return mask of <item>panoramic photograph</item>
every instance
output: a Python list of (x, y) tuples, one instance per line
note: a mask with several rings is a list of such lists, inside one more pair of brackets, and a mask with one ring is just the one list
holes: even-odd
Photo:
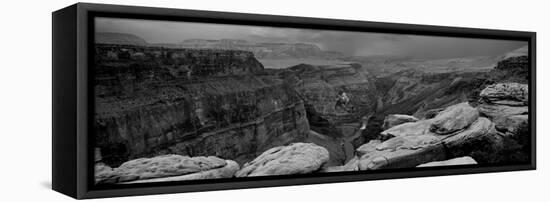
[(328, 30), (117, 18), (95, 17), (93, 63), (94, 115), (92, 141), (95, 185), (130, 184), (266, 176), (366, 172), (388, 169), (408, 171), (417, 169), (529, 164), (531, 160), (531, 137), (529, 129), (529, 68), (528, 41), (522, 41)]

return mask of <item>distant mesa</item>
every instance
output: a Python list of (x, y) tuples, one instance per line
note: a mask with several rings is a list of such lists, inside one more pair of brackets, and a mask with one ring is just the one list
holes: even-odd
[(101, 32), (97, 32), (95, 35), (95, 43), (104, 44), (111, 44), (126, 45), (130, 45), (147, 46), (148, 44), (144, 39), (135, 35), (131, 34), (121, 33)]
[(268, 43), (264, 42), (260, 43), (252, 42), (240, 39), (221, 39), (217, 40), (211, 39), (188, 39), (178, 43), (149, 43), (138, 36), (132, 34), (120, 33), (100, 32), (96, 34), (96, 43), (101, 44), (133, 45), (140, 46), (145, 46), (171, 48), (204, 49), (236, 50), (251, 51), (257, 59), (278, 59), (301, 58), (330, 59), (340, 58), (344, 56), (342, 53), (335, 51), (325, 51), (315, 44), (299, 43)]
[(272, 59), (299, 58), (336, 58), (344, 56), (341, 53), (333, 51), (327, 51), (323, 50), (318, 46), (314, 44), (300, 43), (265, 43), (267, 42), (257, 43), (239, 39), (222, 39), (218, 40), (202, 39), (186, 39), (177, 45), (181, 48), (206, 49), (226, 49), (252, 51), (256, 58), (263, 59), (267, 58)]

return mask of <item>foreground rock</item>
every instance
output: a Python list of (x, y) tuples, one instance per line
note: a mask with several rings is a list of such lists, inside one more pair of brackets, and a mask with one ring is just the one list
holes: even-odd
[(466, 102), (449, 107), (438, 114), (434, 119), (430, 129), (433, 132), (439, 134), (447, 134), (455, 132), (463, 129), (468, 126), (475, 121), (479, 117), (479, 113), (476, 109), (472, 107)]
[(468, 156), (464, 156), (466, 157), (461, 157), (447, 160), (443, 161), (439, 161), (431, 162), (419, 165), (419, 166), (416, 167), (426, 167), (445, 166), (464, 165), (470, 165), (477, 164), (477, 162), (472, 158)]
[(385, 130), (398, 125), (409, 122), (415, 122), (419, 120), (419, 119), (413, 116), (400, 114), (391, 114), (387, 116), (386, 116), (384, 120), (384, 122), (382, 128)]
[(324, 148), (311, 143), (294, 143), (288, 146), (282, 146), (273, 148), (266, 151), (252, 161), (245, 164), (242, 169), (237, 172), (235, 176), (239, 177), (256, 176), (283, 175), (301, 174), (310, 173), (319, 170), (325, 162), (326, 163), (329, 159), (329, 152)]
[(531, 146), (531, 139), (529, 125), (529, 114), (528, 85), (516, 83), (499, 83), (487, 87), (480, 93), (481, 103), (478, 107), (479, 112), (493, 121), (496, 129), (502, 136), (502, 148), (499, 152), (499, 162), (520, 163), (528, 162), (530, 158)]
[(500, 105), (486, 104), (482, 104), (478, 106), (478, 110), (484, 115), (490, 118), (494, 118), (503, 117), (514, 115), (524, 115), (528, 114), (528, 106), (514, 106)]
[(238, 164), (234, 161), (221, 159), (213, 156), (205, 157), (192, 157), (177, 155), (164, 155), (151, 158), (144, 158), (136, 159), (123, 163), (120, 167), (113, 169), (107, 166), (100, 164), (96, 165), (96, 183), (104, 183), (139, 182), (166, 181), (179, 180), (205, 179), (222, 178), (232, 177), (239, 168)]
[(429, 129), (430, 129), (431, 124), (433, 123), (433, 119), (428, 119), (426, 120), (421, 120), (417, 122), (410, 122), (395, 126), (382, 132), (381, 131), (381, 135), (386, 136), (397, 136), (395, 137), (404, 136), (409, 136), (420, 135), (428, 133), (431, 133)]
[(394, 136), (386, 141), (375, 140), (361, 146), (356, 150), (357, 162), (349, 162), (345, 166), (332, 168), (329, 172), (333, 170), (373, 170), (391, 168), (409, 168), (436, 161), (442, 161), (459, 157), (469, 156), (477, 161), (488, 163), (498, 162), (497, 154), (503, 149), (503, 139), (495, 129), (495, 124), (485, 117), (479, 117), (477, 110), (466, 103), (462, 103), (448, 107), (432, 119), (421, 120), (416, 122), (406, 123), (392, 127), (381, 134)]
[(460, 133), (448, 137), (442, 140), (443, 144), (445, 145), (448, 158), (452, 158), (464, 156), (470, 156), (481, 163), (499, 163), (501, 160), (498, 153), (504, 149), (503, 139), (496, 131), (494, 123), (488, 119), (483, 117), (481, 117), (467, 129)]
[(125, 182), (127, 184), (141, 183), (160, 182), (174, 181), (195, 180), (210, 179), (225, 178), (229, 178), (233, 177), (235, 173), (239, 170), (239, 165), (234, 161), (226, 160), (226, 165), (223, 167), (194, 173), (178, 176), (166, 177), (140, 180)]
[(326, 172), (324, 173), (331, 172), (343, 172), (358, 171), (358, 167), (359, 159), (358, 157), (355, 157), (351, 159), (345, 164), (340, 166), (333, 166), (327, 167), (322, 169), (321, 172)]
[(110, 167), (102, 163), (97, 163), (95, 166), (94, 172), (95, 178), (95, 183), (98, 184), (103, 184), (116, 183), (118, 180), (118, 178), (114, 170)]
[(490, 118), (495, 122), (497, 130), (498, 130), (506, 134), (515, 134), (520, 126), (528, 123), (528, 84), (510, 83), (499, 83), (486, 87), (480, 94), (481, 99), (482, 97), (484, 103), (478, 106), (479, 111), (484, 115)]
[[(373, 170), (391, 168), (408, 168), (435, 161), (441, 161), (453, 158), (469, 155), (476, 159), (481, 159), (485, 162), (494, 162), (495, 154), (502, 148), (501, 139), (494, 130), (494, 124), (486, 118), (481, 117), (464, 130), (460, 132), (446, 136), (433, 133), (426, 129), (424, 134), (419, 134), (399, 136), (390, 139), (375, 145), (372, 144), (368, 146), (360, 147), (361, 151), (356, 152), (360, 155), (358, 165), (358, 170)], [(425, 123), (424, 126), (429, 126)]]

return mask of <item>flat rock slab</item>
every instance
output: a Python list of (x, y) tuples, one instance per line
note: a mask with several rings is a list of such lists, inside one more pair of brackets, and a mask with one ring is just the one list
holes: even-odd
[(428, 119), (426, 120), (422, 120), (415, 122), (404, 123), (393, 127), (381, 132), (381, 135), (388, 136), (393, 136), (397, 137), (404, 136), (411, 136), (422, 135), (427, 133), (431, 133), (429, 130), (431, 125), (434, 121), (432, 119)]
[(224, 167), (218, 168), (213, 169), (190, 174), (177, 176), (157, 178), (140, 180), (126, 182), (120, 183), (123, 184), (148, 183), (155, 182), (184, 181), (189, 180), (216, 179), (221, 178), (230, 178), (234, 177), (234, 175), (239, 169), (239, 164), (234, 161), (230, 160), (226, 160), (226, 164)]
[(410, 115), (396, 114), (391, 114), (387, 116), (386, 116), (384, 120), (384, 122), (382, 128), (385, 130), (398, 125), (409, 122), (415, 122), (419, 120), (419, 119), (415, 117)]
[(455, 158), (443, 161), (436, 161), (423, 164), (422, 164), (416, 167), (426, 167), (445, 166), (464, 165), (473, 165), (478, 163), (472, 158), (468, 156), (466, 156), (464, 157)]
[(245, 164), (236, 174), (237, 177), (258, 176), (283, 175), (301, 174), (310, 173), (319, 170), (329, 159), (329, 152), (324, 148), (311, 143), (294, 143), (288, 146), (275, 147), (266, 151), (252, 161)]
[(128, 181), (148, 179), (182, 175), (186, 174), (199, 172), (223, 167), (227, 164), (225, 160), (213, 156), (205, 157), (202, 156), (198, 157), (192, 157), (177, 155), (164, 155), (151, 158), (141, 158), (132, 160), (124, 163), (115, 170), (118, 176), (120, 176), (119, 181)]

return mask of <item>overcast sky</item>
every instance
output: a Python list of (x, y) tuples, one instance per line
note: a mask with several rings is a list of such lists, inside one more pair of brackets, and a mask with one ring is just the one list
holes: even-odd
[(208, 23), (195, 23), (164, 21), (106, 18), (96, 18), (96, 32), (112, 32), (133, 34), (142, 38), (150, 43), (178, 43), (187, 39), (241, 39), (254, 42), (314, 43), (325, 50), (338, 51), (348, 55), (363, 56), (391, 56), (421, 58), (446, 58), (470, 56), (486, 56), (499, 55), (521, 47), (527, 45), (527, 42), (465, 38), (440, 37), (412, 35), (372, 33), (305, 29), (270, 27), (214, 24)]

